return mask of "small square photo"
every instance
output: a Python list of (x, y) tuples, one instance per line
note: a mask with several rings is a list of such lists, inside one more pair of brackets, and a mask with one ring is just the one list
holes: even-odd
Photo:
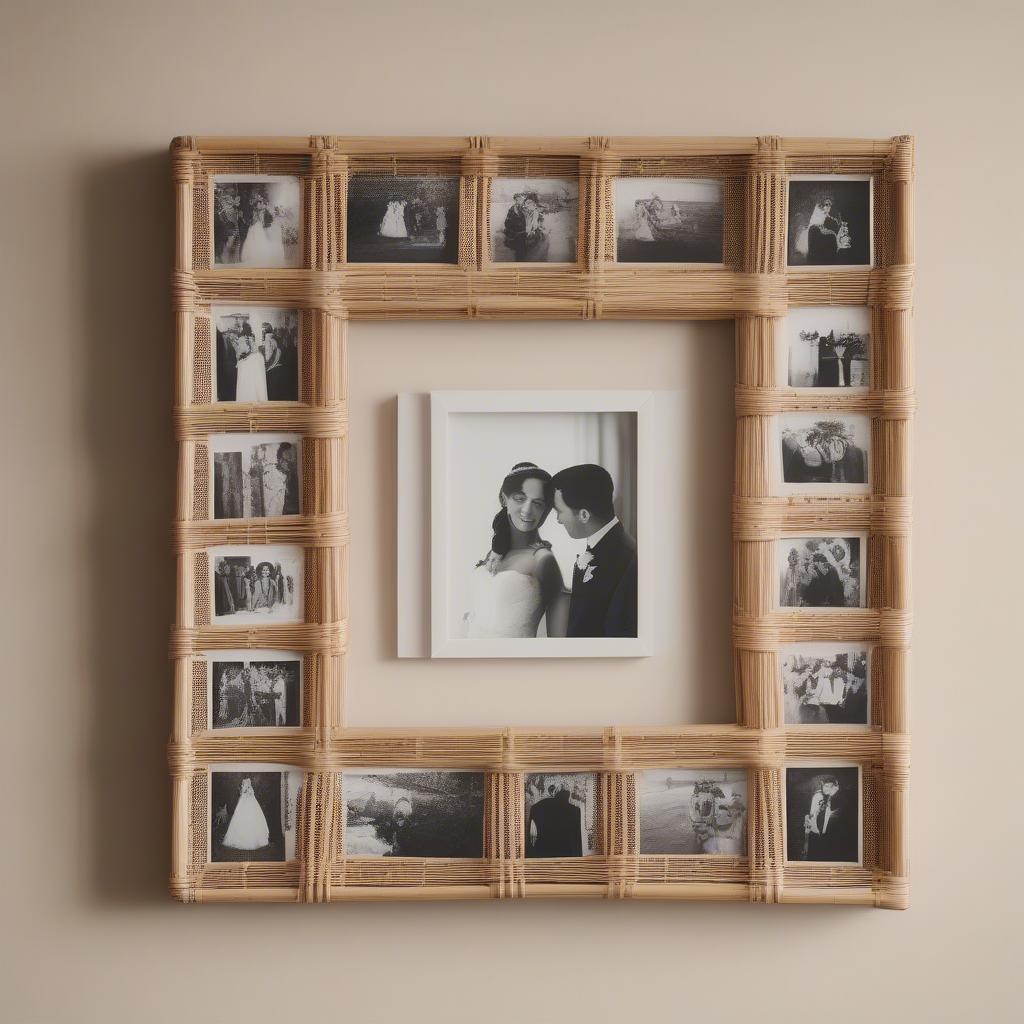
[(825, 388), (841, 390), (867, 390), (870, 386), (870, 347), (871, 313), (868, 307), (798, 307), (790, 309), (784, 319), (782, 328), (783, 344), (778, 347), (782, 363), (779, 376), (780, 384), (795, 388)]
[(872, 181), (870, 175), (793, 175), (789, 181), (788, 264), (792, 267), (844, 267), (871, 266), (873, 262), (872, 239)]
[(280, 766), (267, 764), (237, 764), (210, 767), (210, 861), (215, 862), (262, 861), (281, 862), (294, 860), (297, 802), (304, 776), (300, 769), (281, 770)]
[(788, 646), (781, 654), (781, 664), (785, 725), (867, 726), (870, 722), (870, 649), (863, 646), (841, 647), (824, 643)]
[(855, 608), (863, 606), (864, 589), (861, 550), (862, 538), (857, 536), (836, 537), (783, 538), (778, 542), (780, 589), (780, 606), (787, 607), (830, 608)]
[(858, 766), (825, 766), (811, 767), (786, 767), (785, 773), (787, 861), (793, 861), (859, 864), (861, 860), (861, 772)]
[(304, 551), (298, 546), (252, 546), (215, 548), (209, 550), (212, 575), (211, 588), (214, 598), (214, 617), (216, 625), (265, 621), (302, 622), (304, 616), (303, 593), (304, 567)]
[(210, 728), (215, 729), (298, 727), (302, 722), (302, 656), (297, 653), (274, 651), (236, 650), (232, 651), (212, 651), (207, 653), (209, 687)]
[(783, 413), (778, 417), (780, 474), (783, 493), (868, 493), (870, 489), (868, 454), (870, 443), (870, 418), (866, 416), (840, 413)]
[(214, 306), (211, 311), (215, 333), (215, 347), (216, 401), (254, 403), (272, 401), (299, 401), (300, 360), (299, 311), (294, 308), (236, 306)]
[(747, 855), (747, 775), (743, 769), (658, 769), (637, 773), (637, 796), (639, 808), (639, 851), (641, 855)]
[(576, 263), (578, 258), (577, 245), (579, 222), (578, 180), (561, 178), (497, 178), (492, 179), (490, 209), (491, 257), (494, 262)]
[(213, 203), (214, 267), (237, 266), (260, 268), (280, 268), (299, 267), (302, 262), (301, 239), (301, 182), (296, 176), (218, 175), (213, 177)]
[(723, 259), (723, 200), (721, 183), (714, 180), (658, 177), (648, 178), (623, 177), (615, 179), (616, 258), (619, 263), (684, 263), (721, 264)]
[(249, 434), (231, 434), (211, 435), (209, 440), (213, 458), (214, 519), (251, 519), (298, 515), (300, 510), (301, 435)]
[(596, 775), (592, 773), (530, 773), (525, 776), (525, 819), (526, 825), (525, 852), (526, 858), (559, 858), (588, 856), (596, 853), (596, 839), (595, 830), (597, 799)]

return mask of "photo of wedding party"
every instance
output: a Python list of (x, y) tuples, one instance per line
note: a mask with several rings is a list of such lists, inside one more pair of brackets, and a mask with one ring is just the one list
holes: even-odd
[(253, 403), (271, 401), (299, 401), (299, 313), (297, 309), (269, 307), (222, 307), (213, 307), (211, 314), (215, 329), (214, 358), (216, 381), (216, 401)]
[[(433, 551), (435, 646), (445, 646), (445, 656), (542, 656), (557, 653), (555, 641), (574, 640), (573, 654), (588, 654), (588, 641), (638, 638), (640, 564), (638, 528), (638, 413), (627, 407), (642, 405), (649, 393), (600, 393), (589, 403), (586, 392), (570, 393), (579, 410), (559, 411), (562, 393), (435, 392), (430, 396), (438, 427), (431, 434), (437, 457), (433, 462), (432, 501), (435, 527)], [(466, 411), (447, 412), (450, 403), (460, 404)], [(586, 405), (599, 407), (609, 402), (608, 411), (590, 411)]]
[(490, 215), (491, 257), (494, 262), (526, 262), (575, 263), (578, 257), (577, 242), (579, 228), (578, 181), (574, 179), (554, 178), (496, 178), (491, 183)]
[(863, 605), (863, 569), (861, 557), (861, 536), (842, 537), (783, 538), (778, 543), (780, 587), (780, 603), (781, 607), (855, 608)]
[(271, 651), (218, 651), (207, 655), (209, 689), (210, 729), (285, 727), (298, 727), (301, 721), (302, 655)]
[(254, 434), (211, 434), (209, 441), (213, 459), (213, 503), (215, 519), (246, 519), (298, 515), (300, 511), (300, 493), (301, 437), (297, 435)]
[(781, 655), (784, 713), (786, 725), (868, 725), (870, 721), (870, 653), (867, 647), (836, 648), (825, 645), (805, 645), (785, 650)]
[(213, 215), (213, 266), (237, 266), (261, 268), (284, 268), (300, 266), (302, 261), (301, 242), (301, 185), (298, 178), (283, 176), (232, 176), (214, 175), (213, 181), (212, 211)]
[(868, 457), (871, 426), (869, 417), (863, 415), (806, 413), (782, 413), (778, 418), (781, 479), (783, 493), (835, 492), (850, 493), (867, 493), (870, 488)]
[(789, 178), (788, 265), (792, 267), (813, 266), (870, 266), (872, 262), (872, 181), (869, 175), (794, 175)]
[(639, 178), (621, 177), (615, 180), (616, 258), (619, 263), (686, 263), (721, 264), (723, 257), (723, 200), (721, 183), (714, 180), (671, 178)]
[(594, 773), (527, 773), (525, 777), (525, 857), (532, 858), (581, 857), (597, 853), (595, 830), (597, 803), (597, 779)]
[(785, 772), (786, 825), (786, 856), (788, 861), (845, 863), (858, 864), (861, 860), (861, 768), (854, 766), (817, 766), (813, 767), (786, 767)]
[(347, 224), (347, 261), (351, 263), (458, 263), (459, 247), (459, 199), (460, 179), (456, 176), (430, 176), (408, 177), (357, 173), (350, 177), (348, 188)]
[(212, 574), (211, 587), (214, 597), (214, 616), (218, 624), (224, 624), (268, 620), (303, 622), (303, 574), (304, 556), (302, 547), (282, 546), (253, 546), (246, 547), (210, 549)]
[(352, 857), (410, 857), (479, 858), (483, 856), (484, 776), (479, 772), (388, 769), (368, 772), (347, 771), (340, 774), (341, 794), (345, 809), (345, 855)]
[(866, 389), (870, 387), (870, 346), (871, 312), (868, 307), (792, 307), (784, 318), (782, 328), (783, 344), (778, 347), (782, 362), (779, 383), (796, 388)]
[(282, 770), (278, 764), (235, 764), (210, 767), (210, 862), (284, 862), (294, 859), (297, 802), (304, 775), (300, 769)]
[(639, 823), (639, 851), (641, 855), (747, 855), (746, 825), (748, 801), (746, 771), (741, 769), (649, 769), (636, 774)]

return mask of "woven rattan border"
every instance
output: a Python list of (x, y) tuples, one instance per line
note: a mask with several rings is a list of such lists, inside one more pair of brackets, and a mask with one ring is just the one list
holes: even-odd
[[(171, 145), (177, 224), (173, 287), (177, 344), (176, 428), (179, 447), (176, 620), (171, 638), (175, 701), (169, 758), (173, 792), (171, 892), (182, 901), (318, 901), (585, 896), (908, 906), (910, 422), (914, 405), (911, 335), (913, 140), (907, 136), (878, 140), (760, 138), (510, 137), (391, 138), (316, 136), (288, 138), (177, 138)], [(343, 693), (349, 583), (346, 484), (347, 415), (346, 324), (351, 319), (734, 319), (736, 323), (736, 473), (734, 497), (734, 655), (737, 722), (731, 726), (572, 729), (358, 729), (345, 726)], [(345, 858), (338, 772), (368, 766), (459, 768), (486, 772), (484, 859)], [(460, 175), (457, 265), (378, 265), (346, 263), (347, 182), (351, 173)], [(721, 181), (726, 211), (724, 265), (709, 269), (615, 264), (613, 180), (627, 175), (693, 175)], [(649, 856), (638, 853), (636, 772), (649, 768), (710, 766), (747, 769), (749, 804), (747, 856)], [(210, 309), (219, 302), (287, 305), (301, 310), (303, 367), (299, 401), (267, 405), (217, 405), (210, 395)], [(294, 859), (286, 863), (208, 863), (209, 767), (234, 762), (274, 763), (303, 769)], [(302, 179), (302, 266), (284, 270), (211, 268), (212, 174), (288, 174)], [(771, 492), (772, 416), (811, 408), (864, 413), (872, 421), (872, 488), (862, 497), (779, 497)], [(302, 435), (303, 502), (301, 516), (242, 523), (210, 520), (208, 434), (262, 429)], [(807, 173), (869, 174), (873, 182), (874, 263), (869, 269), (786, 269), (787, 177)], [(790, 307), (857, 304), (872, 308), (871, 388), (859, 394), (817, 396), (778, 386), (775, 371), (781, 319)], [(490, 261), (488, 196), (496, 174), (579, 177), (579, 260), (555, 266), (503, 266)], [(304, 695), (301, 727), (225, 734), (207, 730), (204, 658), (209, 650), (274, 647), (303, 654)], [(240, 629), (211, 625), (207, 548), (220, 544), (300, 544), (305, 550), (305, 615), (303, 624)], [(810, 730), (783, 724), (779, 656), (783, 643), (831, 640), (872, 645), (872, 714), (869, 728)], [(841, 762), (862, 768), (862, 865), (792, 864), (785, 860), (785, 767)], [(778, 610), (775, 544), (781, 536), (841, 530), (867, 534), (866, 608)], [(523, 773), (534, 769), (598, 773), (600, 853), (576, 860), (528, 861), (523, 858)]]

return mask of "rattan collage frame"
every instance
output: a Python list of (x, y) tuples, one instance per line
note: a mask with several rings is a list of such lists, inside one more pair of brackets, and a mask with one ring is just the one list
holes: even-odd
[[(169, 753), (172, 793), (171, 893), (186, 902), (565, 897), (689, 899), (907, 907), (909, 898), (908, 837), (910, 586), (910, 424), (914, 405), (911, 336), (913, 138), (870, 140), (781, 138), (493, 137), (414, 138), (315, 136), (288, 138), (178, 137), (171, 146), (177, 224), (173, 289), (177, 354), (175, 420), (179, 462), (175, 532), (178, 601), (171, 637), (175, 703)], [(735, 725), (532, 729), (355, 728), (344, 725), (344, 685), (348, 630), (350, 538), (346, 489), (348, 430), (347, 322), (379, 319), (617, 320), (734, 320), (736, 324), (736, 470), (733, 508), (733, 645), (737, 716)], [(486, 773), (483, 859), (345, 858), (338, 772), (369, 767), (474, 769)], [(458, 265), (346, 263), (346, 205), (348, 176), (362, 172), (460, 176)], [(615, 264), (614, 180), (625, 175), (718, 178), (725, 201), (723, 267)], [(748, 848), (746, 856), (651, 856), (639, 853), (636, 773), (646, 768), (745, 768), (748, 781)], [(224, 301), (286, 305), (301, 309), (302, 376), (299, 402), (218, 405), (211, 394), (211, 307)], [(297, 812), (295, 859), (284, 863), (208, 862), (210, 766), (256, 761), (305, 771)], [(212, 174), (297, 175), (303, 187), (302, 268), (269, 270), (211, 266)], [(871, 417), (872, 489), (867, 496), (778, 496), (772, 492), (773, 418), (784, 411), (857, 412)], [(787, 176), (812, 173), (872, 176), (874, 263), (870, 268), (786, 269)], [(209, 434), (263, 431), (302, 434), (302, 515), (240, 523), (213, 520), (209, 492)], [(791, 306), (866, 305), (871, 308), (871, 386), (865, 393), (817, 395), (778, 386), (775, 367), (781, 320)], [(577, 264), (492, 264), (489, 252), (489, 196), (494, 176), (577, 176), (581, 213)], [(208, 728), (206, 651), (236, 648), (289, 650), (304, 654), (303, 726), (220, 735)], [(838, 762), (861, 767), (864, 855), (860, 865), (787, 863), (785, 856), (784, 768)], [(305, 550), (304, 623), (233, 628), (211, 625), (208, 548), (223, 544), (295, 544)], [(871, 728), (786, 727), (783, 722), (779, 651), (783, 644), (814, 641), (870, 644), (872, 651)], [(779, 538), (842, 530), (867, 533), (867, 607), (841, 610), (777, 608), (776, 546)], [(523, 772), (545, 770), (598, 772), (598, 856), (537, 861), (524, 858)]]

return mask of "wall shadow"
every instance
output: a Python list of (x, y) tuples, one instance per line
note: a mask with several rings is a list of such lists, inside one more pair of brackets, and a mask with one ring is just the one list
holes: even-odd
[(85, 891), (103, 905), (166, 901), (170, 838), (170, 793), (165, 752), (170, 729), (173, 673), (167, 657), (168, 629), (174, 615), (175, 575), (170, 536), (176, 478), (172, 422), (174, 342), (169, 283), (173, 262), (174, 209), (167, 153), (148, 152), (97, 161), (84, 172), (77, 208), (83, 213), (76, 259), (82, 284), (81, 313), (87, 342), (82, 381), (84, 431), (90, 456), (94, 495), (85, 546), (91, 589), (87, 678), (92, 683), (91, 715), (83, 730), (91, 806), (83, 809), (91, 822), (92, 848), (82, 852), (88, 866)]

